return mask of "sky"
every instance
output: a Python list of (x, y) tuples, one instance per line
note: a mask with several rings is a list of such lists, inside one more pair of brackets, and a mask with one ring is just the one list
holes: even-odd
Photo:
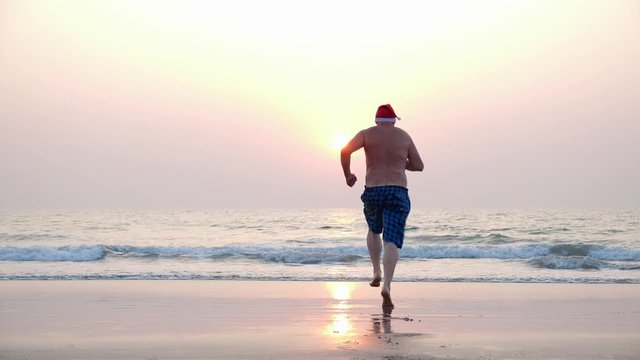
[(640, 1), (531, 1), (219, 1), (6, 1), (0, 3), (0, 210), (55, 209), (181, 208), (282, 208), (359, 207), (365, 174), (364, 153), (354, 153), (352, 168), (359, 180), (353, 188), (346, 187), (339, 161), (339, 147), (361, 129), (374, 125), (375, 110), (380, 105), (390, 103), (402, 119), (396, 124), (411, 135), (425, 163), (424, 172), (408, 174), (413, 208), (638, 208), (640, 198)]

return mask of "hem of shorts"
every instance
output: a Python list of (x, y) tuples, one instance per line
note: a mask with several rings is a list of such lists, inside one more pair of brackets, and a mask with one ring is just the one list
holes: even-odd
[(398, 244), (396, 242), (388, 240), (385, 240), (383, 237), (383, 242), (387, 243), (391, 243), (395, 245), (397, 245), (395, 246), (399, 249), (401, 249), (403, 244), (402, 243), (399, 247)]

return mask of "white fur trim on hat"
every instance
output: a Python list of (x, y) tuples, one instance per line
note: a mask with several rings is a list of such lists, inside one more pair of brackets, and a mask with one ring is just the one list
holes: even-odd
[(394, 123), (396, 122), (396, 118), (375, 118), (375, 122), (387, 122)]

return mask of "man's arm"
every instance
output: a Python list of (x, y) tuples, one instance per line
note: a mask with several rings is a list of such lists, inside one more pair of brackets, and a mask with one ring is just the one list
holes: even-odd
[(408, 157), (405, 168), (409, 171), (423, 171), (424, 165), (422, 161), (418, 151), (412, 140), (408, 152)]
[(349, 187), (351, 187), (356, 183), (357, 179), (355, 175), (351, 173), (350, 166), (351, 154), (364, 146), (364, 131), (361, 131), (355, 135), (355, 136), (341, 151), (341, 162), (346, 182)]

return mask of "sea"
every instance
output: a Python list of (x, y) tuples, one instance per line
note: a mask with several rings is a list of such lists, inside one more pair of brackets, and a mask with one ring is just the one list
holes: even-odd
[[(145, 210), (0, 212), (0, 280), (59, 280), (159, 279), (327, 281), (368, 281), (373, 274), (366, 244), (367, 227), (360, 209), (303, 209), (293, 210), (273, 209), (235, 210)], [(624, 283), (640, 284), (640, 210), (459, 210), (426, 209), (412, 211), (407, 221), (405, 239), (393, 281), (412, 282)]]

